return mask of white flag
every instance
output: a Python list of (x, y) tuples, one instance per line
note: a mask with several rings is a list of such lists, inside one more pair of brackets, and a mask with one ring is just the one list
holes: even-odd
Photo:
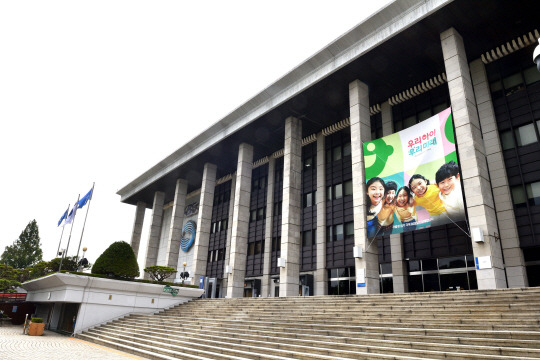
[(63, 226), (67, 225), (72, 223), (75, 216), (78, 205), (78, 203), (75, 203), (75, 204), (67, 217), (65, 221)]

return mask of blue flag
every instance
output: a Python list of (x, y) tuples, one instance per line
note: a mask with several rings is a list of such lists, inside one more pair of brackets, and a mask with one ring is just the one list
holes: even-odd
[(86, 205), (89, 200), (91, 200), (92, 197), (93, 187), (84, 197), (79, 200), (78, 204), (78, 208), (81, 208)]
[(58, 222), (58, 226), (60, 226), (60, 225), (65, 218), (66, 220), (66, 218), (68, 214), (68, 210), (70, 209), (67, 209)]

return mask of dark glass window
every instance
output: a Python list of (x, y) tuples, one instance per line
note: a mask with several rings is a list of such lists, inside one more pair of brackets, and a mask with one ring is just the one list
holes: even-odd
[(524, 88), (523, 84), (523, 80), (520, 72), (518, 72), (503, 78), (503, 84), (506, 91), (506, 96), (508, 96), (514, 93), (523, 89)]
[(515, 147), (515, 144), (512, 132), (511, 130), (507, 130), (500, 133), (502, 148), (504, 150), (510, 149)]
[(304, 163), (303, 167), (304, 171), (311, 169), (314, 165), (314, 159), (313, 157), (309, 157), (304, 160)]
[(392, 264), (390, 263), (383, 263), (381, 264), (380, 265), (380, 273), (383, 274), (392, 274)]
[(326, 242), (333, 242), (333, 228), (332, 226), (328, 226), (327, 228), (326, 235)]
[(257, 241), (255, 244), (255, 254), (261, 254), (264, 250), (264, 240), (262, 241)]
[(517, 146), (523, 146), (534, 143), (538, 141), (536, 133), (534, 124), (532, 123), (526, 125), (518, 127), (515, 131), (516, 139)]
[(344, 229), (343, 224), (337, 224), (339, 225), (335, 225), (335, 240), (338, 241), (343, 240), (344, 238)]
[(258, 209), (257, 210), (257, 220), (261, 220), (264, 219), (265, 212), (265, 208), (263, 207)]
[(315, 231), (309, 230), (305, 231), (304, 231), (302, 235), (302, 246), (310, 246), (315, 245)]
[(338, 185), (334, 185), (334, 199), (339, 199), (343, 197), (343, 188), (342, 184), (336, 184)]
[(272, 251), (280, 251), (281, 245), (281, 237), (273, 237), (272, 240)]
[(429, 109), (422, 111), (417, 114), (418, 122), (420, 122), (426, 120), (432, 116), (431, 110)]
[(422, 261), (422, 270), (424, 271), (433, 270), (437, 270), (437, 259), (425, 259), (423, 260)]
[(535, 183), (530, 183), (526, 185), (527, 193), (528, 200), (530, 205), (540, 205), (540, 182), (533, 182)]
[(423, 292), (423, 290), (422, 275), (409, 275), (408, 278), (408, 282), (409, 292)]
[(344, 182), (344, 194), (345, 196), (352, 195), (353, 193), (353, 187), (352, 180), (347, 180), (349, 181)]
[(536, 66), (531, 66), (523, 71), (523, 75), (525, 80), (525, 82), (527, 85), (540, 81), (540, 73), (537, 68)]
[(445, 269), (462, 268), (466, 267), (465, 257), (461, 256), (459, 257), (442, 258), (438, 259), (439, 269)]
[(278, 202), (274, 204), (274, 216), (282, 215), (282, 202)]
[(415, 116), (411, 116), (406, 118), (403, 120), (403, 125), (404, 129), (408, 128), (415, 125), (416, 123), (416, 118)]
[(352, 222), (349, 222), (345, 223), (345, 237), (354, 236), (354, 223)]
[(335, 161), (340, 160), (342, 157), (342, 151), (341, 146), (337, 146), (332, 149), (332, 160)]
[(304, 199), (303, 204), (304, 208), (313, 206), (314, 204), (314, 193), (308, 193), (304, 194)]
[(475, 261), (474, 256), (471, 255), (467, 255), (466, 257), (467, 267), (475, 268)]
[(348, 143), (343, 144), (343, 156), (351, 156), (351, 144), (350, 142)]
[(524, 190), (522, 186), (518, 185), (519, 186), (512, 186), (511, 189), (512, 200), (515, 207), (521, 207), (526, 206), (527, 198)]
[(411, 260), (409, 261), (408, 262), (408, 271), (411, 272), (421, 271), (420, 262), (419, 260)]
[(439, 278), (439, 274), (424, 274), (423, 276), (424, 286), (424, 290), (425, 292), (436, 291), (440, 291)]

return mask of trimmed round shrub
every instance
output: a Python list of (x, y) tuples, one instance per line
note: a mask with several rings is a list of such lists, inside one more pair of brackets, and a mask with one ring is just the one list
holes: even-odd
[(122, 279), (133, 279), (139, 276), (139, 267), (133, 250), (129, 244), (123, 241), (118, 241), (110, 245), (98, 258), (92, 268), (91, 272), (94, 274), (103, 274), (113, 278)]

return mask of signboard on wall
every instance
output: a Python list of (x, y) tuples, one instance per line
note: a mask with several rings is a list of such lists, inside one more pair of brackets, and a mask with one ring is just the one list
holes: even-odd
[(464, 220), (465, 216), (460, 170), (456, 152), (454, 131), (451, 108), (447, 109), (416, 125), (385, 137), (363, 143), (366, 183), (366, 206), (368, 238), (411, 231), (438, 225)]

